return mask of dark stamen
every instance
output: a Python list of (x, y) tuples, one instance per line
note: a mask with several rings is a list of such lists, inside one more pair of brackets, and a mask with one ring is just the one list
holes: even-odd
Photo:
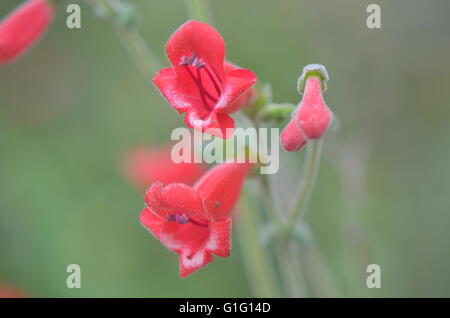
[(179, 213), (175, 213), (173, 214), (167, 214), (166, 217), (167, 222), (171, 222), (171, 221), (175, 222), (179, 224), (187, 224), (190, 220), (189, 216), (185, 214)]
[(218, 95), (219, 96), (220, 96), (221, 92), (220, 88), (212, 73), (209, 71), (208, 67), (206, 67), (204, 68), (208, 75), (211, 80), (212, 81)]
[[(196, 76), (193, 74), (189, 67), (186, 67), (187, 70), (190, 76), (194, 81), (199, 88), (206, 96), (208, 98), (213, 102), (216, 103), (217, 101), (217, 99), (215, 98), (205, 90), (204, 90), (203, 86)], [(209, 105), (208, 108), (210, 109)]]
[(202, 102), (210, 111), (211, 109), (211, 107), (207, 104), (205, 96), (205, 90), (203, 87), (201, 80), (201, 72), (199, 68), (197, 68), (197, 79), (198, 87), (200, 92), (200, 96), (202, 100)]
[(175, 221), (179, 224), (185, 224), (189, 222), (189, 217), (185, 214), (176, 214), (175, 217)]
[[(198, 58), (194, 52), (192, 56), (182, 56), (181, 58), (180, 65), (186, 67), (189, 75), (198, 87), (201, 99), (203, 104), (208, 110), (212, 110), (212, 106), (207, 102), (206, 97), (212, 102), (216, 104), (218, 99), (211, 95), (205, 88), (202, 82), (201, 69), (205, 70), (216, 91), (219, 98), (221, 94), (220, 84), (222, 82), (212, 68), (199, 57)], [(189, 66), (191, 66), (197, 69), (196, 76), (194, 74), (190, 69)]]

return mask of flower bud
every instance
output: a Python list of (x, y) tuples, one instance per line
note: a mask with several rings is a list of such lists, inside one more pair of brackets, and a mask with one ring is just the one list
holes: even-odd
[(317, 139), (321, 138), (328, 128), (331, 122), (332, 114), (325, 102), (322, 95), (322, 82), (320, 78), (316, 76), (311, 76), (306, 78), (303, 98), (297, 111), (294, 116), (297, 125), (307, 139)]
[(299, 151), (307, 144), (307, 140), (304, 135), (302, 131), (298, 128), (294, 117), (283, 130), (280, 137), (281, 139), (281, 143), (284, 149), (289, 152), (295, 151)]
[(46, 0), (29, 0), (9, 14), (4, 20), (0, 22), (0, 65), (11, 62), (22, 54), (40, 37), (47, 27), (52, 19), (54, 12), (53, 6)]
[(281, 133), (281, 143), (286, 151), (299, 151), (306, 144), (308, 140), (321, 138), (328, 129), (330, 125), (332, 117), (332, 112), (330, 111), (323, 98), (322, 93), (326, 88), (329, 77), (325, 67), (319, 64), (311, 64), (304, 67), (302, 74), (298, 81), (298, 90), (303, 96), (302, 100), (297, 108), (294, 112), (291, 120)]

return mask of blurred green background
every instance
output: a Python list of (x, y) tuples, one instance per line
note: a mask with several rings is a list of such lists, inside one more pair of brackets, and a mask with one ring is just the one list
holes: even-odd
[[(340, 130), (327, 134), (321, 171), (307, 216), (317, 236), (327, 262), (344, 295), (373, 297), (450, 296), (450, 165), (450, 58), (450, 3), (445, 0), (422, 1), (418, 0), (376, 1), (382, 8), (382, 29), (367, 29), (366, 6), (375, 1), (229, 0), (212, 0), (216, 26), (226, 40), (228, 59), (257, 73), (259, 79), (272, 84), (276, 101), (297, 103), (296, 80), (304, 64), (319, 63), (326, 65), (331, 77), (325, 99), (340, 121)], [(32, 297), (240, 297), (252, 295), (246, 279), (236, 236), (232, 256), (216, 261), (188, 279), (179, 280), (177, 257), (167, 250), (139, 224), (138, 216), (143, 205), (142, 194), (124, 179), (120, 171), (121, 157), (134, 145), (167, 143), (173, 128), (183, 125), (182, 118), (171, 109), (150, 82), (143, 79), (107, 22), (96, 17), (86, 2), (80, 2), (82, 9), (82, 29), (68, 30), (65, 25), (65, 5), (59, 8), (55, 21), (44, 39), (17, 63), (0, 69), (0, 281), (15, 285)], [(141, 33), (165, 66), (164, 45), (171, 33), (188, 18), (182, 0), (133, 0), (141, 13)], [(291, 169), (300, 165), (302, 154), (283, 154), (283, 166), (275, 180), (282, 194), (293, 183)], [(380, 264), (382, 272), (382, 289), (367, 290), (365, 267), (372, 263)], [(73, 263), (80, 264), (82, 272), (82, 289), (66, 288), (66, 266)], [(17, 0), (1, 0), (0, 15), (4, 15), (17, 5)]]

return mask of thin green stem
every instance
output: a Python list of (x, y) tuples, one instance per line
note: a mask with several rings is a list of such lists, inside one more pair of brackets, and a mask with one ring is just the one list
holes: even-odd
[(211, 25), (213, 25), (214, 24), (213, 17), (211, 9), (209, 5), (209, 0), (185, 0), (185, 5), (188, 12), (188, 14), (191, 18), (196, 20), (200, 22), (207, 23)]
[(276, 247), (276, 251), (277, 261), (282, 279), (286, 297), (295, 297), (295, 298), (307, 296), (306, 288), (306, 284), (301, 266), (301, 263), (296, 260), (292, 252), (292, 248), (291, 243), (283, 238), (278, 238)]
[(339, 296), (337, 285), (324, 259), (320, 249), (313, 237), (312, 236), (308, 246), (301, 247), (297, 244), (294, 248), (293, 253), (295, 258), (301, 261), (303, 267), (307, 275), (308, 286), (310, 287), (311, 296), (324, 297), (335, 297)]
[(146, 79), (150, 79), (162, 68), (159, 62), (140, 34), (136, 27), (126, 27), (113, 20), (119, 13), (120, 2), (111, 2), (111, 0), (96, 0), (97, 4), (103, 7), (112, 19), (115, 31), (121, 42), (127, 50), (138, 68)]
[(277, 226), (281, 226), (282, 225), (282, 221), (276, 207), (269, 182), (268, 176), (265, 174), (261, 174), (259, 177), (259, 181), (261, 188), (262, 192), (261, 196), (266, 207), (267, 213), (270, 220), (273, 224)]
[(304, 168), (304, 181), (299, 183), (297, 190), (294, 194), (293, 200), (288, 217), (286, 227), (286, 233), (290, 233), (298, 219), (304, 215), (310, 198), (314, 188), (318, 173), (320, 162), (323, 139), (313, 140), (311, 145), (308, 146)]
[[(279, 231), (278, 235), (274, 238), (276, 241), (274, 245), (275, 249), (276, 262), (278, 266), (279, 272), (284, 289), (284, 296), (291, 297), (306, 297), (306, 284), (300, 262), (296, 260), (292, 251), (290, 242)], [(278, 229), (281, 229), (283, 224), (280, 212), (275, 204), (273, 196), (267, 175), (260, 175), (259, 179), (258, 179), (261, 186), (261, 196), (267, 211), (270, 222)]]
[(147, 80), (153, 78), (156, 73), (162, 68), (160, 64), (137, 30), (128, 30), (121, 27), (117, 26), (115, 27), (117, 35), (132, 57), (136, 65)]
[(238, 231), (240, 238), (239, 242), (241, 246), (241, 249), (247, 274), (253, 293), (257, 297), (278, 297), (280, 296), (273, 271), (267, 258), (267, 253), (265, 252), (261, 243), (259, 229), (260, 221), (258, 217), (256, 209), (253, 203), (254, 199), (249, 189), (245, 188), (241, 200), (241, 205), (242, 209), (237, 224)]

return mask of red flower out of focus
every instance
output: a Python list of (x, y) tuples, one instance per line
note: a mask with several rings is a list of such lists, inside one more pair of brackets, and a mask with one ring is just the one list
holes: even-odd
[(211, 262), (213, 258), (212, 254), (222, 257), (227, 257), (230, 253), (231, 212), (239, 197), (242, 185), (252, 164), (244, 163), (223, 163), (210, 170), (192, 187), (179, 183), (174, 183), (164, 186), (159, 182), (152, 184), (144, 196), (146, 206), (140, 216), (140, 220), (145, 227), (169, 249), (179, 254), (180, 266), (180, 277), (186, 277), (195, 271)]
[(171, 147), (152, 148), (148, 147), (140, 147), (134, 149), (127, 154), (123, 166), (123, 173), (128, 180), (138, 188), (145, 189), (154, 182), (159, 181), (164, 184), (179, 182), (191, 185), (202, 176), (205, 171), (204, 165), (197, 163), (174, 163), (171, 157)]
[(21, 292), (21, 291), (14, 287), (9, 285), (3, 284), (0, 283), (0, 298), (22, 298), (26, 296)]
[(46, 0), (28, 0), (8, 15), (4, 20), (0, 22), (0, 65), (11, 62), (25, 52), (41, 35), (45, 30), (51, 21), (54, 13), (54, 7)]
[(301, 101), (294, 113), (291, 120), (281, 133), (281, 143), (286, 151), (299, 151), (307, 144), (308, 140), (312, 140), (321, 138), (329, 128), (332, 117), (332, 113), (324, 101), (322, 93), (325, 89), (326, 82), (329, 78), (325, 68), (321, 65), (313, 64), (305, 67), (299, 81), (299, 89), (303, 96)]
[(220, 34), (213, 28), (206, 24), (191, 20), (182, 25), (170, 38), (166, 46), (166, 52), (172, 66), (161, 70), (152, 80), (174, 109), (181, 113), (186, 113), (185, 122), (187, 126), (205, 132), (208, 128), (211, 134), (224, 138), (233, 136), (225, 133), (227, 128), (234, 128), (234, 121), (229, 115), (239, 109), (249, 99), (241, 97), (246, 94), (252, 94), (251, 86), (256, 82), (256, 76), (252, 71), (239, 68), (225, 60), (225, 44)]

